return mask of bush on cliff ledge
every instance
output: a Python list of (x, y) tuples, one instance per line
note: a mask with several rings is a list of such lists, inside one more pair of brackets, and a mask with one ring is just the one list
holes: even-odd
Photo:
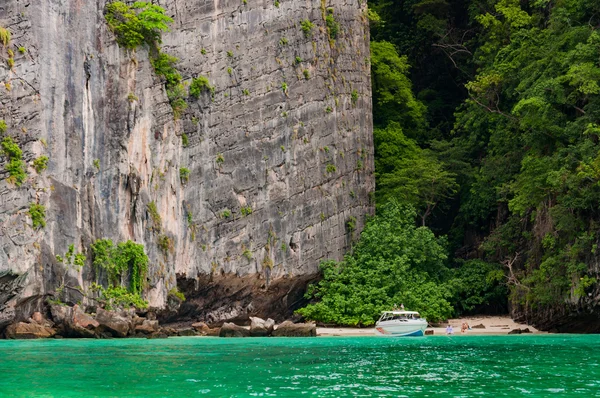
[(168, 24), (174, 21), (165, 14), (165, 10), (159, 6), (144, 2), (135, 2), (131, 7), (120, 1), (116, 1), (106, 6), (106, 12), (105, 17), (109, 26), (116, 36), (117, 42), (121, 45), (130, 49), (133, 49), (145, 43), (153, 47), (160, 42), (161, 32), (169, 31)]

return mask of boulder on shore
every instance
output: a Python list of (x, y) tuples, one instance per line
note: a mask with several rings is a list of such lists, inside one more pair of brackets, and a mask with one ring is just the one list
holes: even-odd
[(136, 332), (140, 332), (144, 334), (151, 334), (157, 332), (159, 329), (159, 322), (156, 320), (143, 320), (143, 322), (139, 325), (135, 326), (135, 330)]
[(485, 325), (481, 324), (473, 326), (470, 328), (475, 329), (484, 329), (486, 328)]
[(278, 337), (316, 337), (316, 325), (311, 323), (301, 323), (295, 324), (290, 321), (285, 321), (277, 327), (274, 331), (272, 335)]
[(56, 334), (56, 330), (50, 327), (45, 326), (37, 323), (31, 323), (20, 322), (8, 326), (5, 332), (6, 338), (11, 339), (29, 339), (48, 338), (52, 337)]
[(197, 336), (198, 334), (194, 328), (184, 328), (186, 329), (182, 329), (178, 330), (178, 335), (184, 337)]
[(52, 317), (58, 329), (58, 333), (66, 337), (81, 338), (92, 338), (97, 337), (97, 328), (99, 327), (99, 323), (91, 315), (87, 314), (77, 305), (71, 307), (63, 305), (51, 305), (50, 308)]
[(200, 335), (211, 336), (219, 336), (220, 330), (219, 328), (210, 328), (206, 323), (202, 322), (196, 322), (191, 325)]
[(518, 329), (514, 329), (507, 333), (510, 335), (511, 334), (521, 334), (532, 333), (530, 329), (528, 328), (521, 329), (517, 328)]
[(266, 321), (260, 318), (256, 317), (250, 317), (251, 322), (250, 331), (250, 335), (254, 337), (269, 336), (271, 335), (274, 329), (275, 321), (270, 318)]
[(237, 325), (233, 323), (224, 323), (219, 332), (219, 337), (250, 337), (250, 331), (243, 327)]
[(98, 308), (96, 316), (96, 320), (99, 324), (100, 328), (108, 332), (115, 337), (126, 337), (130, 330), (130, 321), (126, 318), (112, 311), (108, 311)]

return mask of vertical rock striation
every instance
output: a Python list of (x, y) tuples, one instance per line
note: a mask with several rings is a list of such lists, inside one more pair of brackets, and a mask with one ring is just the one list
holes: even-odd
[[(146, 47), (128, 51), (118, 46), (103, 17), (107, 1), (55, 0), (7, 0), (0, 4), (0, 26), (8, 28), (13, 35), (0, 61), (0, 117), (9, 127), (3, 136), (11, 136), (22, 148), (29, 178), (19, 187), (7, 181), (7, 156), (0, 157), (0, 328), (10, 320), (26, 319), (34, 310), (42, 310), (47, 295), (62, 288), (73, 303), (82, 300), (95, 276), (90, 265), (90, 244), (101, 237), (118, 242), (130, 239), (144, 245), (151, 262), (144, 296), (154, 308), (167, 305), (167, 293), (178, 283), (189, 299), (183, 307), (188, 318), (211, 316), (215, 321), (239, 317), (242, 313), (264, 315), (267, 308), (290, 308), (302, 289), (297, 285), (317, 273), (320, 259), (340, 259), (361, 230), (366, 215), (374, 211), (369, 197), (374, 188), (368, 25), (364, 0), (247, 0), (158, 0), (175, 22), (163, 37), (162, 51), (179, 58), (177, 68), (187, 82), (204, 75), (215, 89), (187, 99), (188, 107), (176, 120), (161, 79), (153, 71)], [(72, 244), (89, 259), (82, 270), (57, 262)], [(28, 209), (33, 202), (46, 206), (45, 227), (34, 228)], [(325, 18), (330, 13), (341, 28), (334, 39), (329, 36)], [(48, 156), (48, 169), (35, 172), (32, 161), (41, 156)], [(315, 25), (307, 35), (300, 26), (305, 19)], [(190, 170), (188, 181), (179, 177), (181, 167)], [(347, 221), (356, 219), (356, 230), (349, 230)], [(12, 67), (7, 63), (9, 48), (14, 54)]]

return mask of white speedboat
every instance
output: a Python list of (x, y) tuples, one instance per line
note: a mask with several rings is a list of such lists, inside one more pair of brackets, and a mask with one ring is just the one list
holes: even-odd
[(420, 317), (419, 313), (415, 311), (384, 311), (376, 324), (375, 328), (377, 335), (396, 336), (423, 336), (427, 325), (426, 319)]

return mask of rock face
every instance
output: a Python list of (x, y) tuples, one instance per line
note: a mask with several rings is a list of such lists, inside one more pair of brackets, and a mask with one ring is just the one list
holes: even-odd
[[(186, 280), (192, 297), (207, 287), (223, 291), (237, 285), (236, 278), (251, 278), (262, 281), (239, 300), (241, 312), (264, 316), (253, 303), (272, 300), (269, 289), (275, 282), (286, 278), (288, 288), (299, 278), (317, 273), (320, 259), (340, 259), (363, 227), (364, 216), (374, 211), (369, 195), (374, 189), (368, 26), (365, 0), (280, 0), (277, 8), (272, 0), (226, 1), (186, 0), (156, 0), (174, 20), (170, 32), (164, 33), (162, 51), (180, 58), (176, 66), (188, 84), (192, 77), (206, 76), (215, 88), (214, 95), (202, 94), (199, 99), (187, 98), (188, 106), (176, 121), (162, 81), (150, 65), (147, 47), (133, 51), (119, 48), (103, 17), (107, 0), (41, 0), (30, 8), (31, 1), (4, 0), (0, 6), (0, 26), (9, 28), (13, 36), (7, 47), (0, 46), (3, 61), (12, 50), (14, 66), (0, 61), (0, 119), (7, 122), (6, 133), (21, 147), (28, 177), (20, 187), (8, 181), (7, 156), (0, 156), (0, 330), (43, 309), (45, 297), (64, 284), (68, 303), (80, 302), (94, 278), (90, 263), (90, 244), (101, 237), (118, 242), (130, 239), (143, 244), (150, 259), (148, 287), (143, 295), (154, 308), (165, 308), (169, 290)], [(59, 263), (55, 255), (64, 255), (70, 244), (89, 257), (82, 270)], [(201, 311), (219, 313), (218, 320), (227, 320), (236, 304), (215, 301)], [(35, 226), (27, 210), (33, 202), (45, 206), (45, 226)], [(324, 16), (331, 11), (340, 28), (336, 38), (329, 40)], [(36, 171), (32, 162), (43, 155), (48, 157), (47, 169)], [(304, 19), (315, 25), (307, 35), (300, 28)], [(180, 168), (190, 169), (189, 180), (180, 179)], [(347, 221), (356, 218), (356, 230), (348, 230)], [(181, 308), (188, 316), (201, 307)], [(216, 276), (222, 277), (223, 284), (211, 284)]]

